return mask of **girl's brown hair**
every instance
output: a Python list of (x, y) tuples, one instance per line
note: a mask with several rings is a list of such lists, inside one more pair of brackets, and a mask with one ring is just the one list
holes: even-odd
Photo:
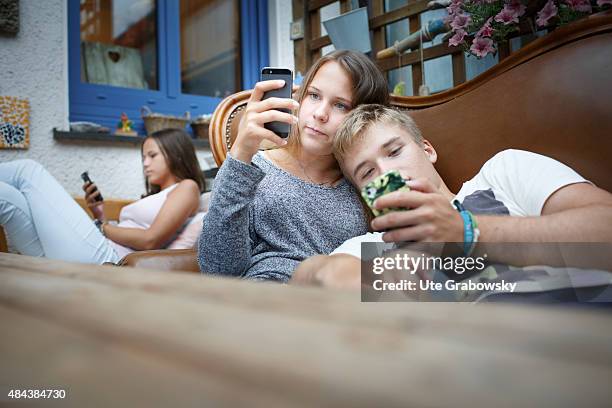
[(296, 96), (297, 101), (301, 102), (307, 93), (307, 89), (321, 66), (328, 62), (333, 61), (338, 63), (350, 77), (353, 87), (352, 108), (365, 103), (389, 105), (389, 92), (386, 81), (383, 74), (377, 66), (364, 54), (359, 52), (348, 50), (338, 50), (326, 55), (322, 57), (313, 64), (306, 74), (302, 84)]
[[(144, 142), (149, 139), (153, 139), (157, 144), (166, 162), (170, 172), (180, 180), (189, 179), (194, 180), (197, 184), (201, 193), (205, 192), (205, 180), (195, 152), (195, 149), (190, 137), (184, 130), (176, 129), (166, 129), (155, 132), (143, 139), (141, 146), (141, 155), (143, 151)], [(145, 182), (146, 194), (142, 197), (158, 193), (161, 189), (159, 185), (151, 184), (150, 185), (145, 175)]]

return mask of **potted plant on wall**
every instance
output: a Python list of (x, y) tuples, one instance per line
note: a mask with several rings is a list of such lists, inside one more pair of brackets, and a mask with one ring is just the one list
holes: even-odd
[(483, 58), (489, 54), (497, 52), (499, 43), (505, 40), (512, 34), (522, 32), (534, 32), (538, 29), (552, 29), (586, 16), (612, 7), (612, 0), (542, 0), (534, 1), (512, 0), (453, 0), (448, 2), (448, 19), (451, 30), (449, 45), (463, 47), (465, 51), (479, 58)]

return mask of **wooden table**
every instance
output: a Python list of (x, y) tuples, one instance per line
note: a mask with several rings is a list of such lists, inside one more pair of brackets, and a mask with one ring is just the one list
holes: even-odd
[[(539, 308), (523, 306), (426, 303), (360, 303), (359, 294), (203, 277), (198, 275), (74, 264), (0, 253), (0, 387), (6, 392), (10, 388), (63, 388), (68, 393), (65, 401), (14, 401), (14, 406), (211, 406), (328, 406), (437, 407), (610, 406), (612, 402), (612, 319), (608, 313), (567, 308)], [(0, 404), (12, 405), (3, 394)]]

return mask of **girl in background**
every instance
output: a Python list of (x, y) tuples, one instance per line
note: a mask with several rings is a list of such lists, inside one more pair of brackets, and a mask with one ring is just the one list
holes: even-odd
[(133, 251), (168, 247), (198, 212), (201, 194), (205, 189), (204, 179), (191, 140), (183, 130), (169, 129), (156, 132), (144, 139), (141, 147), (146, 193), (141, 199), (122, 208), (118, 225), (111, 225), (103, 217), (103, 203), (94, 200), (100, 194), (94, 184), (86, 183), (83, 187), (86, 193), (86, 200), (95, 217), (93, 222), (86, 213), (43, 166), (33, 160), (19, 160), (0, 164), (0, 224), (4, 227), (11, 250), (26, 255), (46, 257), (63, 260), (90, 263), (118, 262), (122, 257)]

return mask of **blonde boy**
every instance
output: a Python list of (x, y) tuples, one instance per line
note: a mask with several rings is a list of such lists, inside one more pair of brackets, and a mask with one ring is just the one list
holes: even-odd
[[(457, 200), (475, 216), (480, 232), (479, 242), (612, 242), (612, 194), (593, 185), (567, 166), (551, 158), (527, 151), (505, 150), (489, 159), (474, 178), (464, 183), (459, 193), (451, 192), (434, 167), (438, 157), (434, 146), (424, 138), (414, 121), (405, 113), (380, 105), (362, 105), (348, 115), (334, 138), (334, 153), (345, 176), (359, 189), (378, 176), (390, 170), (399, 170), (412, 191), (394, 192), (379, 198), (374, 204), (377, 209), (405, 207), (406, 211), (392, 212), (376, 218), (370, 224), (374, 232), (347, 241), (333, 252), (331, 256), (317, 256), (304, 261), (295, 271), (293, 281), (345, 287), (358, 287), (360, 282), (359, 263), (361, 242), (393, 242), (408, 241), (431, 242), (464, 242), (464, 220), (450, 202)], [(511, 261), (507, 259), (498, 259), (501, 263)]]

